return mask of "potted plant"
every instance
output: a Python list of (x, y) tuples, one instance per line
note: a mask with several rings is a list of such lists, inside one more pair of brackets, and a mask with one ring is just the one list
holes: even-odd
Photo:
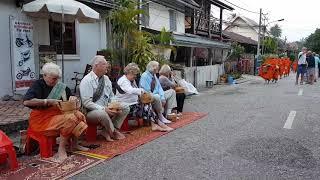
[(131, 61), (137, 64), (142, 72), (145, 71), (147, 63), (148, 64), (154, 57), (154, 53), (153, 55), (151, 44), (150, 42), (152, 41), (149, 33), (141, 31), (135, 31), (131, 34), (132, 39), (129, 44), (130, 53)]
[(164, 28), (163, 27), (159, 34), (154, 35), (153, 40), (154, 43), (152, 51), (155, 55), (160, 56), (164, 59), (169, 60), (170, 58), (171, 53), (174, 49), (174, 48), (171, 44), (174, 40), (173, 36), (172, 36), (171, 32), (168, 31)]

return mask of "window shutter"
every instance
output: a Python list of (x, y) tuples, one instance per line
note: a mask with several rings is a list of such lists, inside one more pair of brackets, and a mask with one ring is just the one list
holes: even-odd
[(169, 14), (170, 26), (170, 31), (176, 31), (177, 29), (177, 21), (176, 12), (173, 10), (169, 10)]

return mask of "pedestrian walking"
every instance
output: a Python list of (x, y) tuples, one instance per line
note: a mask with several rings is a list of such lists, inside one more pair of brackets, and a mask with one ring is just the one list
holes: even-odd
[(301, 52), (298, 55), (298, 68), (296, 78), (296, 85), (298, 85), (298, 81), (300, 74), (301, 76), (301, 78), (300, 82), (301, 86), (303, 84), (304, 76), (306, 72), (307, 65), (306, 56), (307, 52), (307, 48), (303, 47)]
[(315, 73), (315, 59), (311, 51), (308, 51), (306, 58), (307, 64), (308, 64), (307, 67), (307, 79), (309, 84), (313, 85), (314, 81)]
[(315, 83), (316, 81), (320, 76), (320, 61), (319, 54), (315, 54), (314, 58), (315, 56), (315, 68), (316, 72), (315, 75), (316, 73), (315, 78)]

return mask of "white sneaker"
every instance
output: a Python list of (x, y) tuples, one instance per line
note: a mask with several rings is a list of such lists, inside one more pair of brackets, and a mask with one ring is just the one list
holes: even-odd
[(169, 124), (173, 122), (165, 118), (161, 118), (160, 121), (166, 124)]

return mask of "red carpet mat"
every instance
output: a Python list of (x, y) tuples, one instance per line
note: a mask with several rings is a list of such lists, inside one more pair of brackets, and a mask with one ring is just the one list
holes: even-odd
[[(100, 147), (89, 152), (93, 153), (106, 156), (110, 158), (124, 153), (153, 140), (171, 132), (153, 132), (151, 131), (151, 127), (142, 127), (133, 131), (128, 134), (126, 134), (126, 139), (112, 142), (107, 142), (103, 140), (99, 140), (94, 144), (100, 144)], [(175, 129), (182, 127), (195, 121), (199, 120), (207, 115), (207, 114), (203, 113), (187, 112), (182, 114), (184, 115), (178, 121), (171, 124), (169, 126)]]
[(61, 164), (47, 160), (41, 159), (40, 160), (39, 156), (33, 157), (29, 157), (25, 156), (25, 157), (19, 159), (19, 167), (16, 171), (11, 171), (4, 167), (1, 167), (0, 172), (0, 179), (13, 180), (48, 180), (59, 179), (72, 176), (79, 173), (104, 161), (99, 159), (88, 157), (81, 155), (70, 155), (68, 159)]
[[(113, 142), (108, 142), (101, 140), (90, 144), (100, 144), (100, 147), (89, 151), (91, 152), (79, 152), (68, 157), (68, 159), (61, 164), (47, 160), (41, 159), (37, 156), (32, 157), (26, 156), (19, 158), (19, 170), (11, 171), (7, 168), (0, 165), (0, 180), (4, 179), (9, 180), (32, 180), (37, 179), (41, 180), (64, 179), (71, 177), (88, 169), (104, 161), (129, 151), (135, 148), (153, 140), (168, 133), (169, 132), (152, 132), (150, 127), (143, 127), (136, 129), (128, 134), (126, 134), (126, 139)], [(208, 114), (202, 113), (188, 112), (183, 114), (183, 116), (178, 121), (171, 124), (170, 127), (177, 129), (193, 122), (199, 120)]]

